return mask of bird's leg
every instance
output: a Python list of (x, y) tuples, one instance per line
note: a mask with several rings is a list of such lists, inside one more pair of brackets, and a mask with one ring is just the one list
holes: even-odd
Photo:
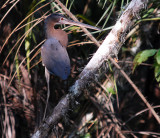
[(49, 85), (50, 81), (50, 74), (46, 68), (45, 69), (45, 75), (47, 83), (47, 90), (48, 88), (47, 95), (46, 104), (44, 113), (43, 120), (45, 119), (47, 109), (49, 97), (50, 95), (50, 83)]
[(68, 81), (66, 80), (64, 80), (64, 88), (67, 93), (68, 90)]

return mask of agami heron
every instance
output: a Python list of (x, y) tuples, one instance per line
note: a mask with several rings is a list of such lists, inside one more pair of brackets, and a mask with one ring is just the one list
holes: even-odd
[(68, 77), (70, 73), (70, 60), (66, 49), (68, 42), (68, 37), (66, 32), (60, 29), (56, 29), (53, 27), (57, 24), (63, 24), (74, 25), (82, 27), (91, 28), (89, 29), (100, 30), (96, 27), (95, 27), (82, 23), (73, 21), (66, 18), (63, 15), (54, 13), (45, 19), (44, 27), (45, 25), (45, 30), (46, 38), (47, 38), (45, 42), (41, 48), (42, 63), (45, 67), (45, 75), (47, 83), (48, 91), (46, 105), (43, 120), (45, 117), (46, 111), (47, 109), (48, 101), (50, 93), (49, 83), (50, 79), (50, 74), (52, 74), (56, 75), (62, 79), (62, 80), (66, 80)]

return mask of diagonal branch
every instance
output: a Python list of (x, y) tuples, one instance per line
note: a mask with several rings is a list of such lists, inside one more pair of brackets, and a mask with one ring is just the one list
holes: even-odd
[[(131, 27), (134, 23), (135, 16), (136, 17), (138, 17), (139, 12), (145, 8), (148, 1), (146, 0), (132, 0), (117, 22), (114, 27), (105, 39), (104, 41), (92, 58), (84, 69), (81, 73), (79, 77), (79, 78), (70, 89), (70, 93), (68, 94), (63, 98), (61, 100), (54, 109), (51, 115), (41, 124), (39, 128), (34, 134), (31, 138), (47, 137), (49, 132), (52, 130), (53, 126), (57, 124), (57, 122), (63, 118), (65, 118), (66, 114), (69, 109), (70, 105), (70, 103), (75, 103), (75, 98), (77, 98), (82, 92), (85, 88), (89, 86), (90, 82), (94, 81), (92, 80), (99, 77), (97, 77), (98, 73), (98, 70), (102, 65), (105, 61), (105, 60), (109, 58), (111, 54), (117, 55), (119, 50), (124, 42), (125, 42), (125, 38), (127, 33)], [(60, 4), (59, 0), (55, 0), (63, 9), (68, 15), (69, 13), (64, 6)]]

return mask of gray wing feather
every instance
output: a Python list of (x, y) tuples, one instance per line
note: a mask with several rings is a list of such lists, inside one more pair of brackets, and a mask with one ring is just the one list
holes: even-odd
[(70, 73), (70, 61), (66, 48), (61, 45), (57, 39), (53, 38), (48, 38), (50, 39), (47, 39), (45, 43), (43, 45), (41, 49), (42, 62), (49, 72), (58, 76), (62, 79), (64, 80), (67, 79)]

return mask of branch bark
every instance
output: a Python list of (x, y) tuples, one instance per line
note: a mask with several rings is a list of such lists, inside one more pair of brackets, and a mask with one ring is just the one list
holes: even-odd
[[(117, 22), (116, 23), (114, 27), (105, 39), (104, 41), (92, 58), (84, 69), (81, 73), (79, 77), (79, 78), (70, 89), (69, 91), (70, 93), (65, 96), (57, 105), (50, 116), (43, 122), (39, 128), (34, 134), (31, 138), (47, 137), (49, 132), (50, 132), (54, 125), (61, 119), (65, 117), (65, 115), (69, 109), (71, 103), (75, 102), (74, 98), (77, 98), (88, 85), (93, 79), (98, 78), (98, 70), (106, 60), (111, 54), (117, 55), (122, 45), (125, 41), (125, 38), (132, 25), (134, 24), (136, 17), (138, 17), (140, 11), (143, 10), (148, 2), (148, 0), (132, 0)], [(60, 0), (55, 0), (62, 8), (67, 14), (70, 13), (64, 6), (63, 4), (58, 1)], [(98, 45), (100, 44), (93, 39), (93, 35), (91, 38), (92, 42), (93, 41)]]

